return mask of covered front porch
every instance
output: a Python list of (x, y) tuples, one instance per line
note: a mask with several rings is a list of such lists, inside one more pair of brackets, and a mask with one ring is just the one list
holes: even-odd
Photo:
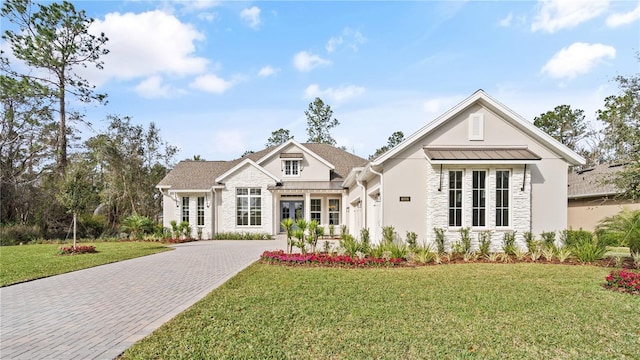
[(283, 219), (290, 218), (294, 220), (302, 218), (308, 221), (316, 220), (325, 230), (325, 235), (329, 235), (332, 227), (334, 235), (339, 235), (341, 226), (347, 224), (347, 214), (350, 210), (347, 204), (347, 190), (341, 187), (341, 182), (335, 181), (331, 182), (284, 182), (267, 188), (273, 195), (274, 234), (283, 233), (284, 229), (280, 225)]

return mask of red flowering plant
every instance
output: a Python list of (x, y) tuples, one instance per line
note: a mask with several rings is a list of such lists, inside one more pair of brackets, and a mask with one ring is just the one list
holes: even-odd
[(282, 250), (277, 251), (266, 251), (260, 256), (263, 262), (274, 264), (301, 265), (317, 265), (333, 267), (345, 266), (348, 267), (369, 267), (392, 266), (403, 265), (404, 259), (394, 258), (386, 259), (382, 258), (366, 257), (352, 257), (348, 255), (334, 255), (318, 253), (304, 254), (287, 254)]
[(63, 247), (60, 248), (58, 252), (59, 255), (69, 255), (78, 254), (93, 253), (97, 253), (97, 251), (94, 246), (86, 245), (79, 245), (74, 248), (73, 246)]
[(640, 273), (627, 270), (626, 268), (621, 270), (615, 270), (610, 273), (605, 279), (607, 282), (606, 287), (613, 289), (618, 289), (621, 291), (630, 293), (640, 295)]

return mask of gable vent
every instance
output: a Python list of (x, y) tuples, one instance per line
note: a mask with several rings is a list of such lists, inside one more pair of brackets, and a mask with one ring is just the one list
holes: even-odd
[(480, 113), (472, 113), (469, 117), (469, 140), (476, 141), (480, 141), (484, 140), (484, 114)]

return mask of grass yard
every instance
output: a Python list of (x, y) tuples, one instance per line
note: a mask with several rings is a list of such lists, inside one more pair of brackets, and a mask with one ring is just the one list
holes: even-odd
[(412, 359), (443, 358), (582, 359), (586, 358), (609, 359), (637, 358), (640, 347), (640, 297), (605, 290), (600, 286), (611, 269), (588, 266), (525, 264), (466, 264), (400, 268), (351, 269), (274, 266), (257, 263), (245, 270), (192, 307), (125, 352), (122, 359), (267, 359)]
[(630, 257), (631, 256), (630, 252), (629, 247), (608, 247), (607, 250), (606, 256)]
[(15, 246), (0, 246), (0, 286), (4, 286), (73, 271), (161, 252), (171, 249), (156, 243), (144, 242), (98, 242), (94, 243), (81, 243), (81, 245), (93, 245), (99, 253), (75, 255), (56, 255), (59, 248), (68, 245), (54, 244), (39, 244)]

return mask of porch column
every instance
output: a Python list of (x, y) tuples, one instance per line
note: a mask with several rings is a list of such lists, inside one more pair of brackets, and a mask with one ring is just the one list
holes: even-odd
[(305, 194), (304, 214), (304, 216), (305, 220), (309, 221), (311, 220), (310, 211), (310, 204), (311, 196), (309, 191), (306, 191)]

